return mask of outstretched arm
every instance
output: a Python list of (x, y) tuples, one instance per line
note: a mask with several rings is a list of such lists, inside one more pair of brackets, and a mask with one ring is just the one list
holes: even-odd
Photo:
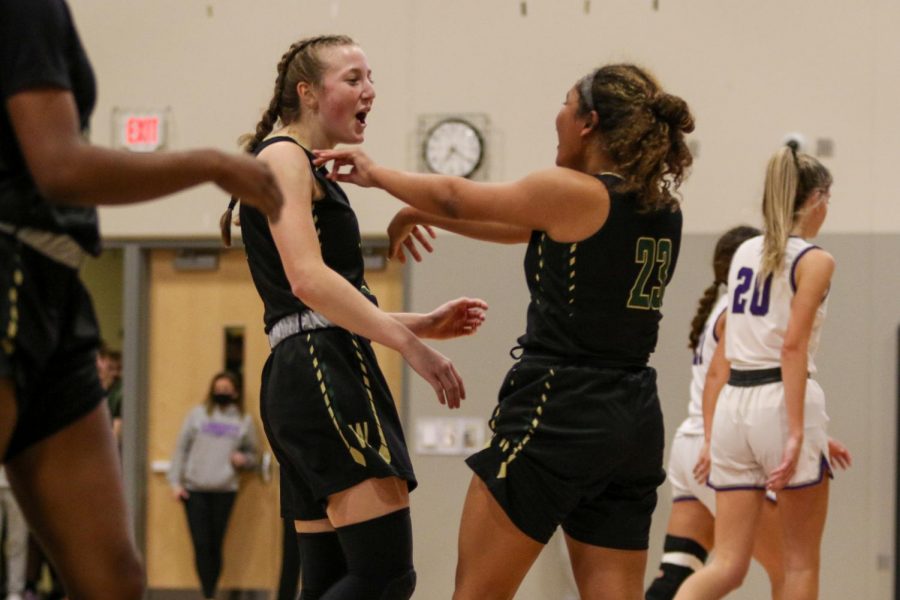
[(524, 243), (529, 240), (531, 231), (524, 227), (500, 223), (484, 223), (436, 216), (412, 207), (407, 207), (400, 210), (394, 217), (388, 227), (389, 247), (389, 257), (398, 259), (402, 263), (406, 263), (406, 253), (410, 254), (419, 263), (422, 259), (420, 248), (431, 254), (433, 248), (428, 238), (435, 239), (433, 227), (438, 227), (445, 230), (479, 240), (505, 244)]
[(487, 303), (480, 299), (460, 298), (445, 303), (428, 313), (391, 313), (391, 315), (405, 325), (419, 337), (435, 339), (446, 339), (470, 335), (474, 334), (485, 320), (485, 314), (488, 308)]
[(91, 145), (81, 135), (74, 97), (70, 91), (58, 89), (31, 89), (12, 95), (7, 101), (7, 107), (16, 137), (30, 172), (41, 193), (50, 201), (79, 205), (125, 204), (157, 198), (206, 182), (211, 182), (272, 217), (277, 217), (282, 200), (281, 193), (271, 172), (265, 165), (249, 156), (227, 154), (214, 149), (140, 154), (107, 149)]
[[(389, 257), (405, 262), (406, 258), (403, 248), (418, 262), (421, 258), (416, 242), (427, 252), (432, 252), (432, 247), (426, 236), (426, 232), (433, 240), (435, 236), (431, 228), (436, 227), (474, 239), (504, 244), (527, 243), (532, 232), (524, 227), (501, 223), (494, 223), (455, 219), (433, 215), (411, 207), (407, 207), (400, 210), (394, 217), (388, 227), (389, 244)], [(420, 226), (424, 226), (424, 233)]]
[[(513, 183), (482, 183), (458, 177), (404, 172), (378, 166), (359, 148), (317, 151), (317, 164), (334, 161), (330, 176), (337, 181), (344, 181), (367, 187), (378, 187), (421, 211), (448, 219), (510, 225), (525, 229), (546, 231), (554, 240), (566, 242), (582, 240), (599, 229), (608, 217), (609, 199), (605, 186), (592, 176), (574, 170), (556, 167), (539, 171)], [(339, 172), (344, 165), (352, 166), (348, 173)]]

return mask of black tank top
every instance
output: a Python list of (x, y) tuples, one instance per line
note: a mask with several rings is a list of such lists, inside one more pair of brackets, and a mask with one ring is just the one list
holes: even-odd
[[(312, 214), (324, 263), (343, 277), (368, 298), (377, 305), (377, 301), (366, 286), (358, 221), (346, 195), (338, 184), (328, 179), (326, 169), (312, 167), (313, 155), (305, 149), (316, 182), (325, 193), (324, 198), (312, 202)], [(264, 320), (266, 333), (282, 317), (308, 310), (307, 306), (293, 294), (265, 216), (254, 208), (241, 203), (240, 216), (242, 236), (253, 281), (264, 305)], [(273, 143), (288, 142), (299, 145), (292, 137), (278, 136), (263, 141), (257, 148), (255, 155)]]
[(613, 174), (597, 175), (607, 188), (611, 199), (608, 219), (600, 230), (590, 237), (578, 243), (561, 243), (554, 241), (544, 232), (533, 231), (525, 257), (525, 271), (531, 298), (528, 310), (526, 332), (518, 341), (526, 353), (585, 359), (594, 364), (622, 367), (646, 365), (656, 345), (664, 291), (674, 272), (680, 248), (682, 217), (680, 210), (665, 210), (644, 214), (638, 212), (636, 194), (615, 191), (622, 180)]

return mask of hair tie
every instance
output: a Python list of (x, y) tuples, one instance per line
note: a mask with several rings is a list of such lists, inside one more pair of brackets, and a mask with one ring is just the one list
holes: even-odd
[(236, 196), (232, 196), (226, 210), (220, 218), (220, 230), (223, 243), (226, 247), (230, 247), (232, 243), (231, 226), (233, 215), (233, 211), (238, 202), (238, 198)]
[(794, 139), (789, 139), (785, 145), (790, 149), (794, 165), (798, 173), (800, 172), (800, 162), (798, 152), (799, 152), (800, 144), (798, 140)]

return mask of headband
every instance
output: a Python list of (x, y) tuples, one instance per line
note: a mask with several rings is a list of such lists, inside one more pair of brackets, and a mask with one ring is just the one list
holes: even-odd
[(594, 80), (600, 69), (596, 69), (589, 74), (583, 77), (579, 85), (579, 90), (582, 98), (586, 103), (589, 110), (594, 110), (594, 102), (592, 90)]

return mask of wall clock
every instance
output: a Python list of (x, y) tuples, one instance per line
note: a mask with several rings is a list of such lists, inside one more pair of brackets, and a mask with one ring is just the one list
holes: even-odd
[(454, 116), (433, 119), (421, 135), (420, 148), (422, 163), (426, 170), (434, 173), (472, 178), (484, 164), (486, 148), (484, 131), (471, 119)]

